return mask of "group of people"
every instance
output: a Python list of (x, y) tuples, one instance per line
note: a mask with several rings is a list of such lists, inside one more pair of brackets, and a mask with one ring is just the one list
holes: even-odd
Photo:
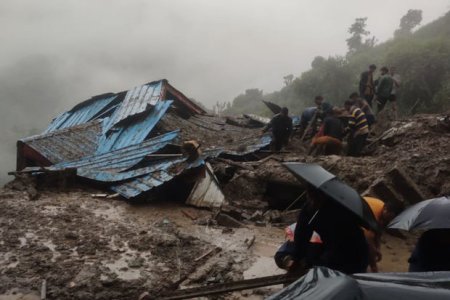
[[(347, 136), (347, 156), (359, 156), (365, 145), (371, 128), (376, 120), (372, 107), (373, 102), (377, 102), (377, 113), (383, 110), (388, 101), (392, 103), (392, 109), (396, 117), (396, 94), (400, 84), (400, 78), (394, 68), (382, 67), (380, 76), (377, 80), (373, 80), (376, 67), (375, 65), (370, 65), (368, 70), (362, 73), (359, 84), (359, 92), (354, 92), (349, 95), (349, 99), (345, 101), (343, 108), (336, 107), (325, 101), (321, 95), (314, 98), (315, 106), (309, 107), (304, 110), (300, 118), (299, 133), (302, 142), (306, 137), (312, 137), (309, 154), (341, 154), (343, 147), (343, 139)], [(263, 131), (272, 130), (272, 151), (279, 151), (287, 145), (294, 131), (292, 120), (289, 116), (287, 107), (283, 107), (280, 113), (275, 115)]]
[[(382, 258), (380, 247), (382, 233), (392, 219), (402, 211), (403, 207), (389, 202), (384, 202), (379, 199), (371, 197), (363, 197), (372, 211), (380, 230), (376, 232), (361, 227), (361, 220), (348, 210), (321, 191), (311, 186), (307, 186), (307, 200), (298, 217), (296, 225), (288, 227), (286, 232), (287, 240), (279, 249), (274, 256), (277, 266), (294, 274), (301, 274), (313, 266), (324, 266), (347, 274), (371, 272), (379, 272), (378, 265)], [(432, 229), (424, 232), (419, 239), (408, 261), (410, 272), (445, 271), (450, 271), (450, 259), (448, 255), (450, 250), (450, 229)]]
[(397, 107), (396, 103), (398, 90), (400, 86), (400, 77), (394, 66), (390, 68), (384, 66), (380, 70), (380, 77), (374, 81), (374, 75), (377, 68), (376, 65), (372, 64), (367, 71), (363, 72), (360, 77), (359, 88), (360, 96), (367, 101), (370, 107), (372, 107), (372, 103), (376, 101), (377, 107), (377, 113), (383, 110), (388, 101), (392, 103), (392, 110), (396, 119), (397, 117)]
[[(275, 262), (281, 268), (294, 272), (301, 271), (316, 265), (323, 266), (349, 274), (356, 273), (362, 273), (367, 271), (378, 272), (377, 264), (381, 259), (380, 245), (382, 230), (375, 232), (361, 228), (361, 221), (348, 210), (335, 202), (319, 190), (309, 186), (307, 190), (307, 202), (299, 214), (293, 235), (287, 234), (289, 238), (275, 254)], [(364, 197), (374, 215), (380, 228), (384, 229), (387, 225), (401, 210), (399, 206), (384, 202), (378, 199), (370, 197)]]

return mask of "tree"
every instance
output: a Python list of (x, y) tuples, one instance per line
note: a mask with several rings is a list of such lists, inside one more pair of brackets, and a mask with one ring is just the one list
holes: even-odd
[(311, 67), (314, 69), (320, 68), (321, 66), (325, 64), (326, 60), (324, 57), (320, 56), (316, 56), (313, 60), (311, 64)]
[(355, 21), (350, 27), (348, 31), (351, 35), (351, 37), (346, 40), (348, 48), (348, 53), (351, 54), (355, 53), (361, 50), (363, 45), (363, 36), (367, 36), (371, 33), (365, 29), (367, 25), (366, 26), (367, 17), (365, 18), (356, 18)]
[(347, 56), (350, 56), (363, 50), (374, 47), (376, 41), (376, 37), (369, 37), (370, 31), (366, 31), (366, 25), (367, 17), (363, 18), (356, 18), (354, 23), (350, 26), (348, 31), (352, 36), (346, 40), (348, 48)]
[(287, 75), (283, 77), (284, 83), (287, 86), (292, 83), (293, 79), (294, 79), (294, 75), (292, 74), (288, 74), (290, 75)]
[(422, 10), (409, 9), (407, 13), (401, 18), (400, 23), (399, 29), (398, 29), (394, 32), (394, 36), (397, 37), (402, 37), (410, 35), (412, 33), (412, 29), (420, 24), (422, 20)]

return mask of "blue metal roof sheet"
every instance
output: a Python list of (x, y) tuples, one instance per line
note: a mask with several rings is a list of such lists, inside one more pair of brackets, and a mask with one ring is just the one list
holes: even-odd
[(95, 153), (98, 143), (99, 137), (102, 132), (102, 120), (96, 120), (91, 122), (68, 128), (61, 129), (44, 134), (34, 136), (19, 140), (31, 147), (54, 164), (66, 161), (71, 161), (79, 159), (83, 157), (92, 155)]
[(153, 128), (159, 121), (169, 108), (173, 101), (160, 101), (150, 110), (146, 116), (134, 121), (133, 123), (116, 127), (111, 131), (106, 133), (101, 137), (96, 154), (101, 154), (126, 147), (132, 145), (141, 143), (149, 134)]
[(117, 95), (109, 96), (109, 97), (85, 101), (89, 102), (84, 105), (79, 105), (74, 108), (70, 111), (64, 113), (55, 118), (51, 123), (44, 133), (51, 132), (60, 129), (71, 127), (85, 123), (90, 121), (107, 106), (114, 100), (117, 98)]
[(119, 106), (115, 111), (111, 117), (107, 126), (106, 125), (106, 130), (109, 130), (117, 124), (122, 121), (128, 118), (142, 113), (146, 111), (149, 106), (153, 106), (157, 104), (162, 98), (163, 88), (163, 80), (158, 81), (138, 86), (128, 91), (124, 99)]
[(178, 137), (179, 131), (173, 131), (145, 141), (139, 144), (133, 145), (120, 149), (103, 154), (90, 156), (75, 161), (59, 163), (48, 168), (54, 170), (69, 168), (75, 168), (94, 169), (98, 171), (117, 171), (125, 170), (135, 165), (145, 158), (146, 155), (153, 153), (161, 149), (170, 143), (174, 142), (177, 137)]
[(126, 198), (129, 199), (137, 196), (144, 192), (146, 192), (167, 182), (178, 176), (179, 172), (187, 169), (197, 167), (205, 164), (205, 161), (201, 158), (190, 164), (182, 166), (186, 158), (179, 159), (168, 160), (153, 166), (154, 171), (148, 172), (145, 176), (133, 178), (132, 180), (128, 181), (112, 186), (111, 189)]

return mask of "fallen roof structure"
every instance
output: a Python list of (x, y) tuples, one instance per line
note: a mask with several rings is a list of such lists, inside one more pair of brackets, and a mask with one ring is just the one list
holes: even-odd
[[(225, 200), (211, 167), (206, 167), (205, 159), (218, 156), (231, 157), (243, 157), (268, 146), (271, 140), (270, 135), (255, 134), (255, 129), (227, 124), (226, 119), (206, 114), (205, 110), (172, 86), (164, 79), (138, 86), (127, 91), (99, 95), (80, 103), (68, 111), (57, 116), (42, 134), (19, 140), (17, 144), (17, 171), (38, 174), (68, 170), (76, 170), (77, 176), (103, 185), (128, 199), (132, 199), (169, 182), (190, 170), (201, 167), (205, 169), (204, 176), (197, 180), (187, 200), (188, 204), (205, 207), (219, 207)], [(182, 157), (180, 143), (187, 140), (197, 140), (205, 150), (203, 155), (193, 162), (187, 162), (187, 157)]]

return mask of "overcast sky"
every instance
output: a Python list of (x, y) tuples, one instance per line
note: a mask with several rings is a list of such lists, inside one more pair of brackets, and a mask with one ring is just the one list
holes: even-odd
[[(292, 73), (296, 76), (309, 68), (311, 60), (318, 55), (327, 56), (346, 53), (347, 29), (356, 17), (368, 17), (368, 29), (381, 41), (387, 40), (398, 26), (400, 18), (411, 8), (423, 10), (423, 24), (444, 14), (450, 7), (450, 0), (379, 0), (370, 2), (357, 0), (340, 1), (332, 0), (251, 0), (195, 0), (163, 1), (143, 0), (28, 0), (0, 0), (1, 49), (0, 65), (4, 71), (16, 67), (35, 67), (36, 60), (46, 60), (50, 72), (55, 72), (59, 78), (58, 85), (67, 85), (64, 90), (76, 87), (75, 95), (65, 95), (60, 101), (73, 103), (98, 93), (123, 90), (148, 81), (165, 78), (187, 94), (209, 105), (218, 100), (230, 100), (247, 88), (256, 87), (268, 92), (281, 87), (283, 76)], [(43, 87), (51, 90), (56, 86)]]
[(450, 0), (381, 0), (373, 1), (349, 0), (171, 0), (0, 0), (0, 120), (1, 136), (14, 140), (16, 135), (32, 129), (39, 131), (61, 110), (69, 109), (78, 102), (100, 93), (121, 91), (149, 81), (166, 78), (178, 89), (209, 106), (218, 101), (229, 101), (248, 88), (259, 88), (268, 93), (282, 87), (282, 77), (291, 73), (297, 76), (308, 69), (313, 58), (318, 55), (326, 56), (346, 53), (347, 30), (357, 17), (368, 17), (368, 29), (381, 41), (389, 39), (399, 24), (399, 20), (410, 8), (423, 10), (423, 25), (450, 10)]

